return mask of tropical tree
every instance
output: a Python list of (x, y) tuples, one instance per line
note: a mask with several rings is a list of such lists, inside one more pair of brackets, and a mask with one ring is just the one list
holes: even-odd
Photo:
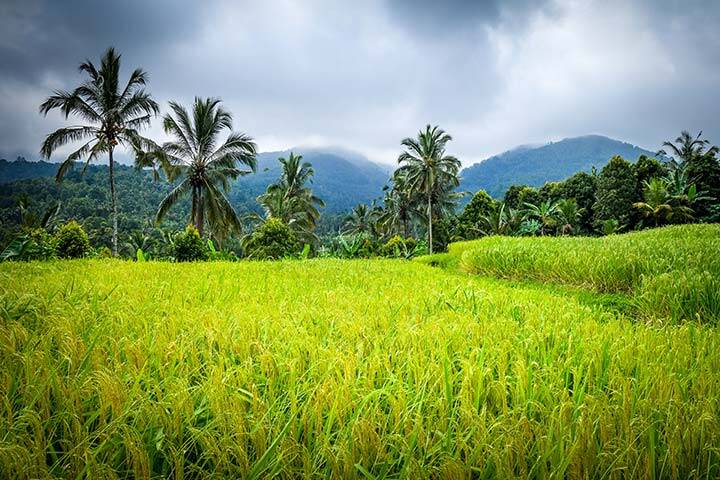
[(663, 149), (658, 151), (658, 155), (662, 155), (666, 156), (670, 155), (674, 158), (670, 162), (671, 166), (675, 167), (682, 166), (690, 162), (699, 157), (716, 155), (720, 151), (717, 146), (712, 146), (708, 140), (702, 138), (702, 132), (701, 130), (695, 138), (687, 131), (682, 131), (680, 135), (673, 142), (667, 141), (663, 142)]
[(639, 200), (635, 175), (631, 164), (619, 156), (614, 156), (603, 168), (597, 178), (596, 200), (593, 205), (594, 223), (596, 228), (600, 229), (604, 228), (605, 220), (616, 219), (619, 225), (631, 228), (634, 224), (634, 217), (636, 212), (633, 208), (633, 203)]
[(582, 211), (579, 207), (575, 198), (566, 198), (568, 199), (563, 199), (557, 202), (557, 217), (561, 224), (559, 230), (563, 234), (570, 234), (574, 232), (577, 232)]
[[(220, 106), (221, 100), (213, 98), (203, 99), (196, 97), (190, 113), (178, 103), (170, 101), (171, 114), (166, 114), (163, 119), (164, 130), (174, 138), (160, 147), (137, 157), (136, 161), (141, 167), (161, 163), (171, 181), (182, 178), (173, 190), (161, 201), (156, 216), (156, 222), (161, 221), (171, 207), (188, 194), (191, 198), (190, 222), (202, 237), (206, 221), (215, 235), (232, 231), (241, 232), (242, 226), (237, 214), (225, 195), (229, 189), (229, 181), (256, 171), (256, 146), (252, 138), (243, 133), (233, 132), (232, 115)], [(218, 146), (220, 133), (224, 130), (230, 131), (225, 140)], [(249, 169), (240, 169), (242, 165)]]
[(399, 233), (406, 238), (410, 236), (412, 220), (417, 216), (416, 199), (413, 193), (408, 187), (407, 177), (401, 171), (396, 171), (393, 176), (392, 180), (393, 186), (386, 193), (383, 202), (383, 207), (378, 219), (379, 223), (392, 234)]
[(511, 223), (511, 210), (504, 202), (499, 204), (496, 208), (490, 209), (486, 214), (481, 216), (478, 225), (479, 231), (485, 235), (509, 235), (513, 233), (513, 226)]
[(545, 201), (538, 204), (525, 203), (524, 215), (526, 220), (535, 220), (540, 223), (539, 231), (541, 235), (545, 235), (548, 229), (554, 227), (557, 221), (557, 218), (559, 211), (557, 203), (549, 201)]
[(634, 203), (633, 206), (641, 211), (644, 215), (653, 219), (655, 227), (659, 225), (661, 221), (670, 219), (673, 214), (673, 208), (670, 202), (670, 195), (668, 194), (667, 181), (660, 178), (654, 178), (644, 182), (643, 201)]
[(280, 219), (297, 233), (298, 238), (303, 241), (311, 242), (317, 239), (313, 232), (320, 216), (319, 209), (324, 206), (324, 202), (314, 194), (307, 184), (311, 182), (314, 174), (314, 170), (309, 162), (302, 162), (302, 155), (295, 155), (291, 152), (287, 159), (283, 158), (278, 159), (282, 166), (282, 173), (278, 182), (269, 186), (264, 194), (258, 197), (259, 202), (265, 210), (268, 218), (273, 217)]
[(401, 143), (405, 149), (398, 158), (398, 163), (402, 165), (399, 169), (402, 175), (406, 176), (410, 191), (423, 197), (426, 203), (426, 218), (429, 254), (432, 254), (433, 246), (432, 236), (433, 212), (433, 197), (443, 196), (447, 198), (453, 189), (459, 185), (459, 176), (460, 163), (457, 158), (446, 154), (445, 149), (448, 142), (452, 140), (451, 136), (437, 126), (432, 127), (428, 124), (425, 129), (420, 131), (417, 138), (405, 138)]
[(116, 257), (118, 253), (118, 214), (114, 172), (114, 150), (118, 145), (130, 148), (132, 144), (146, 147), (150, 142), (139, 135), (138, 130), (149, 125), (152, 116), (157, 115), (159, 111), (158, 105), (144, 89), (149, 75), (141, 69), (134, 70), (123, 87), (120, 81), (120, 55), (110, 47), (102, 56), (99, 69), (89, 60), (79, 65), (79, 70), (88, 75), (88, 79), (72, 91), (57, 90), (40, 105), (40, 112), (44, 115), (58, 108), (67, 120), (71, 115), (81, 120), (84, 124), (60, 128), (46, 137), (41, 148), (42, 157), (48, 158), (59, 148), (70, 143), (83, 142), (80, 147), (68, 155), (58, 168), (56, 179), (58, 183), (77, 160), (85, 159), (85, 166), (103, 154), (108, 154), (112, 217), (112, 252)]
[(376, 232), (377, 211), (372, 207), (365, 204), (358, 204), (350, 213), (348, 217), (346, 218), (342, 229), (344, 234), (366, 234), (374, 236)]

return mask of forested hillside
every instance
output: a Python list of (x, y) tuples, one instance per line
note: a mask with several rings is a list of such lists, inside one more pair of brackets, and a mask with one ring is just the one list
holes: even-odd
[(598, 135), (588, 135), (568, 139), (540, 146), (522, 146), (497, 155), (464, 169), (461, 173), (462, 179), (461, 185), (464, 190), (474, 192), (483, 189), (496, 198), (500, 198), (511, 184), (522, 184), (534, 187), (542, 186), (545, 182), (562, 180), (580, 171), (589, 172), (594, 168), (599, 169), (613, 156), (617, 155), (634, 162), (640, 155), (655, 156), (654, 152), (648, 151), (634, 145)]

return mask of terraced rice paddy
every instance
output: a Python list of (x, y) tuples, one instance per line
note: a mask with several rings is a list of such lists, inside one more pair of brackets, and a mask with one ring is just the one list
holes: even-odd
[[(703, 310), (668, 321), (651, 320), (594, 303), (582, 295), (427, 266), (417, 262), (385, 260), (346, 261), (325, 259), (307, 261), (176, 264), (93, 260), (0, 265), (0, 477), (41, 478), (461, 478), (718, 478), (720, 471), (720, 335)], [(588, 265), (584, 272), (565, 273), (559, 266), (540, 276), (538, 265), (553, 265), (555, 240), (540, 239), (543, 249), (531, 260), (516, 260), (528, 251), (523, 239), (483, 239), (480, 244), (502, 254), (503, 244), (513, 252), (500, 259), (470, 248), (453, 247), (463, 268), (486, 275), (576, 283), (601, 291), (641, 292), (647, 267), (622, 267), (621, 259), (640, 258), (644, 234), (627, 235), (633, 250)], [(665, 265), (674, 273), (684, 264), (695, 270), (719, 264), (705, 248), (718, 242), (710, 229), (699, 247), (685, 247), (682, 227), (655, 246), (660, 253), (672, 241), (672, 258)], [(569, 272), (579, 269), (583, 252), (595, 259), (592, 249), (578, 240), (578, 247), (564, 259)]]

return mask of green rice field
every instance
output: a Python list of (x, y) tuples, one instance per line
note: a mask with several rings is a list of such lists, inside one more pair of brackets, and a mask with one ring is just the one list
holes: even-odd
[[(720, 478), (720, 336), (717, 330), (718, 226), (670, 228), (598, 239), (565, 238), (535, 239), (490, 238), (451, 246), (450, 254), (432, 261), (318, 259), (274, 262), (214, 262), (190, 264), (88, 260), (0, 264), (0, 478), (469, 478)], [(627, 296), (633, 307), (620, 309), (601, 301), (606, 294)], [(444, 269), (422, 263), (443, 263)]]

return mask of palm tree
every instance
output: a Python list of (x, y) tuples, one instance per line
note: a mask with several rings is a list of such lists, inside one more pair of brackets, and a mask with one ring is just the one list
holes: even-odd
[(560, 232), (563, 234), (569, 234), (577, 230), (577, 223), (582, 213), (582, 209), (579, 210), (576, 199), (572, 198), (567, 199), (563, 199), (557, 202), (557, 216), (561, 223)]
[(148, 76), (143, 70), (137, 69), (132, 72), (125, 86), (121, 88), (119, 75), (120, 67), (120, 56), (110, 47), (102, 56), (99, 69), (89, 60), (79, 65), (79, 70), (89, 76), (88, 80), (72, 91), (57, 90), (40, 105), (40, 113), (47, 115), (51, 110), (59, 109), (67, 120), (71, 114), (86, 124), (61, 128), (47, 136), (41, 147), (41, 155), (48, 159), (58, 148), (71, 143), (82, 141), (82, 145), (61, 163), (55, 179), (59, 182), (77, 160), (86, 159), (85, 167), (102, 154), (108, 153), (110, 187), (112, 210), (112, 252), (116, 257), (118, 253), (118, 215), (114, 171), (114, 149), (119, 145), (130, 147), (132, 143), (139, 145), (147, 145), (149, 141), (138, 134), (138, 129), (149, 125), (151, 117), (158, 114), (159, 106), (142, 87), (146, 85)]
[(296, 231), (300, 239), (306, 242), (314, 242), (317, 238), (313, 232), (320, 217), (319, 208), (324, 207), (324, 203), (319, 197), (315, 196), (307, 184), (312, 181), (314, 170), (309, 162), (302, 162), (302, 155), (295, 155), (291, 152), (287, 159), (283, 158), (278, 159), (282, 166), (280, 181), (267, 187), (266, 193), (258, 197), (258, 201), (264, 208), (268, 217), (274, 217), (279, 218)]
[(382, 226), (392, 233), (401, 233), (403, 237), (407, 238), (410, 234), (410, 225), (413, 218), (416, 214), (415, 208), (416, 200), (407, 185), (407, 179), (402, 172), (396, 171), (392, 179), (393, 186), (385, 195), (383, 202), (383, 207), (378, 220)]
[[(705, 155), (713, 155), (719, 152), (718, 146), (711, 146), (709, 141), (701, 138), (702, 132), (701, 130), (696, 137), (692, 137), (688, 131), (682, 131), (679, 137), (676, 138), (674, 142), (666, 141), (663, 143), (663, 147), (667, 147), (670, 154), (674, 157), (670, 163), (673, 167), (683, 166), (695, 158)], [(662, 148), (657, 154), (667, 156), (668, 152)]]
[(644, 187), (643, 192), (643, 202), (637, 202), (632, 205), (638, 209), (647, 217), (652, 217), (654, 221), (654, 225), (658, 226), (661, 220), (669, 220), (673, 215), (673, 208), (670, 203), (670, 197), (668, 193), (666, 180), (654, 177), (648, 181), (643, 182)]
[(376, 210), (372, 207), (365, 204), (359, 204), (354, 208), (346, 219), (343, 226), (343, 233), (348, 234), (362, 234), (375, 235), (376, 214)]
[(401, 143), (405, 149), (398, 158), (398, 163), (402, 165), (399, 169), (402, 175), (406, 176), (410, 191), (424, 197), (427, 206), (426, 215), (429, 253), (432, 254), (432, 241), (433, 197), (441, 193), (447, 193), (459, 185), (458, 175), (460, 167), (460, 163), (458, 159), (445, 153), (446, 144), (452, 140), (451, 136), (437, 126), (432, 127), (428, 124), (425, 129), (420, 131), (417, 138), (405, 138)]
[(540, 224), (540, 234), (545, 236), (546, 228), (550, 228), (555, 225), (555, 224), (559, 211), (557, 203), (549, 201), (544, 201), (537, 205), (529, 203), (524, 203), (525, 209), (524, 213), (526, 220), (537, 220)]
[[(169, 102), (173, 113), (164, 115), (163, 124), (165, 132), (173, 136), (174, 140), (164, 143), (162, 147), (139, 158), (140, 162), (159, 162), (163, 164), (170, 180), (183, 177), (176, 187), (161, 201), (156, 216), (156, 222), (160, 222), (170, 208), (188, 193), (191, 197), (190, 221), (202, 236), (206, 220), (215, 235), (233, 230), (239, 233), (242, 227), (237, 214), (225, 195), (229, 188), (229, 180), (256, 171), (256, 145), (248, 134), (232, 132), (232, 115), (220, 106), (221, 100), (212, 98), (203, 99), (196, 97), (193, 104), (191, 116), (185, 108), (175, 102)], [(219, 133), (226, 129), (230, 132), (224, 142), (217, 148)], [(249, 170), (240, 170), (239, 165), (249, 166)]]

